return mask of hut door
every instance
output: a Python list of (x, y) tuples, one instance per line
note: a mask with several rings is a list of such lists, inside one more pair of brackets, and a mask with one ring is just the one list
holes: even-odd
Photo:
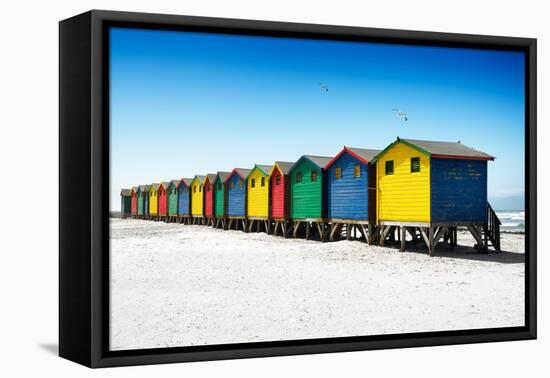
[(376, 183), (377, 178), (376, 163), (368, 165), (368, 215), (370, 224), (375, 224), (376, 220), (376, 208), (377, 204), (376, 197), (377, 196)]

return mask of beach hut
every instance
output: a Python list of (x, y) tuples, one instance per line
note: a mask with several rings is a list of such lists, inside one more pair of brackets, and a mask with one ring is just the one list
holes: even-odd
[(405, 250), (406, 234), (409, 233), (414, 240), (424, 240), (431, 255), (435, 247), (441, 238), (452, 246), (456, 245), (456, 229), (460, 226), (468, 228), (477, 242), (478, 249), (487, 250), (488, 240), (492, 242), (495, 249), (500, 249), (500, 232), (498, 228), (499, 221), (487, 201), (487, 161), (494, 160), (492, 156), (467, 146), (459, 142), (449, 142), (403, 139), (398, 138), (375, 157), (377, 174), (377, 221), (380, 226), (380, 243), (384, 244), (385, 238), (397, 231), (401, 244), (401, 250)]
[(190, 190), (191, 182), (194, 180), (190, 178), (182, 178), (179, 182), (177, 186), (178, 198), (178, 204), (177, 213), (178, 217), (182, 223), (189, 223), (190, 219), (191, 212), (190, 205)]
[(168, 216), (168, 188), (170, 184), (170, 182), (161, 182), (158, 189), (158, 212), (159, 218), (166, 221)]
[(191, 183), (191, 208), (192, 224), (204, 224), (204, 211), (203, 213), (204, 205), (204, 194), (203, 189), (206, 176), (202, 175), (195, 175), (195, 176)]
[[(371, 244), (374, 231), (373, 227), (376, 222), (376, 202), (369, 201), (376, 199), (375, 180), (376, 174), (375, 170), (376, 164), (369, 163), (382, 151), (379, 150), (345, 147), (325, 166), (327, 182), (327, 215), (330, 225), (330, 239), (333, 240), (340, 235), (344, 227), (348, 241), (359, 232), (359, 236)], [(369, 180), (375, 184), (369, 186)], [(371, 202), (373, 211), (369, 211)], [(373, 180), (369, 179), (372, 174)]]
[(120, 196), (121, 194), (121, 218), (125, 218), (132, 214), (131, 213), (131, 190), (129, 189), (121, 189)]
[(170, 180), (167, 190), (168, 198), (168, 221), (174, 221), (177, 219), (178, 211), (178, 194), (177, 187), (180, 181), (178, 180)]
[(144, 212), (144, 197), (142, 193), (143, 185), (139, 185), (137, 188), (137, 217), (139, 218), (143, 218)]
[(131, 196), (131, 213), (132, 217), (136, 218), (137, 216), (137, 187), (132, 187), (130, 194)]
[(246, 178), (247, 184), (247, 205), (248, 231), (251, 231), (256, 224), (256, 231), (259, 231), (263, 228), (268, 234), (270, 230), (269, 215), (269, 175), (273, 167), (272, 165), (262, 165), (256, 164)]
[(220, 228), (225, 229), (226, 225), (226, 214), (225, 209), (226, 199), (225, 182), (227, 178), (231, 172), (218, 171), (216, 175), (214, 182), (214, 215), (215, 219), (214, 228)]
[(214, 182), (217, 174), (207, 174), (204, 181), (204, 214), (206, 221), (206, 225), (214, 225), (214, 196), (215, 192), (214, 187)]
[(312, 229), (318, 236), (321, 241), (325, 241), (327, 228), (326, 217), (326, 184), (324, 167), (329, 163), (331, 157), (304, 155), (292, 166), (289, 172), (291, 177), (291, 215), (293, 223), (293, 236), (296, 238), (303, 224), (305, 228), (305, 237), (309, 240)]
[(250, 169), (236, 168), (227, 176), (225, 183), (227, 196), (226, 212), (228, 221), (228, 229), (231, 229), (234, 224), (236, 230), (242, 226), (243, 231), (247, 231), (246, 210), (246, 191), (247, 187), (246, 182), (246, 178), (251, 171)]
[(289, 173), (290, 169), (294, 164), (296, 162), (290, 162), (276, 161), (271, 170), (269, 175), (270, 195), (271, 206), (270, 207), (270, 217), (273, 223), (273, 234), (277, 236), (280, 232), (283, 236), (287, 237), (290, 224), (291, 186), (291, 181)]
[(148, 198), (149, 210), (148, 214), (150, 218), (158, 220), (158, 192), (160, 185), (159, 183), (154, 183), (149, 186)]
[(148, 199), (149, 195), (149, 185), (140, 185), (138, 188), (138, 216), (141, 218), (145, 219), (148, 217), (149, 211), (149, 203)]

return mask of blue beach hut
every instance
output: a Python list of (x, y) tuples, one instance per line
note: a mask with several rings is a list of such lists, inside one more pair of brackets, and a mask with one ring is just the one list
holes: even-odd
[(177, 212), (179, 217), (185, 217), (190, 215), (190, 192), (189, 188), (191, 183), (193, 179), (191, 178), (182, 178), (177, 186), (178, 200), (178, 208)]
[[(369, 165), (376, 155), (381, 152), (380, 150), (345, 147), (325, 167), (328, 179), (327, 190), (327, 208), (328, 218), (333, 219), (361, 221), (367, 221), (369, 218)], [(376, 194), (376, 190), (372, 190), (372, 195)]]
[(228, 176), (225, 183), (227, 192), (227, 216), (230, 218), (245, 218), (246, 212), (246, 178), (252, 170), (249, 169), (235, 168)]

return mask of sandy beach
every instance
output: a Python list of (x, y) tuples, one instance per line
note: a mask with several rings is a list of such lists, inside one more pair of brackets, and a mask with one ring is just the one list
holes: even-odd
[(471, 246), (475, 243), (468, 233), (460, 232), (458, 238), (459, 247), (453, 251), (444, 246), (436, 249), (436, 257), (430, 257), (423, 248), (402, 253), (394, 246), (370, 246), (358, 241), (341, 241), (330, 243), (276, 237), (264, 234), (217, 230), (207, 227), (125, 219), (111, 219), (111, 289), (110, 348), (114, 350), (347, 336), (519, 326), (524, 323), (524, 234), (502, 234), (502, 253), (478, 254)]

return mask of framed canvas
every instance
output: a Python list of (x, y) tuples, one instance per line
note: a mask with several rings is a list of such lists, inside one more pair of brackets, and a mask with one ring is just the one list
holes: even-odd
[(536, 39), (104, 11), (94, 10), (60, 22), (60, 151), (59, 356), (90, 367), (99, 367), (533, 339), (536, 335)]

